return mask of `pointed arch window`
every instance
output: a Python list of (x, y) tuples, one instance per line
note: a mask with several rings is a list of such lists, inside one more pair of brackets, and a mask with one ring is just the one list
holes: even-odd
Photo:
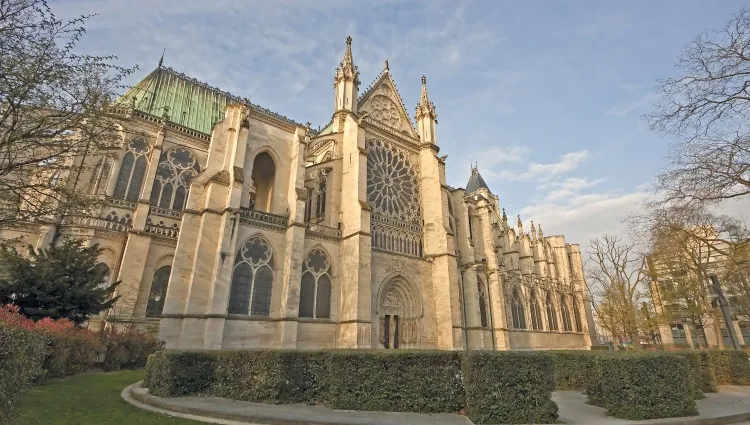
[(141, 138), (134, 138), (128, 144), (127, 150), (123, 157), (112, 197), (124, 199), (134, 202), (138, 200), (148, 164), (147, 155), (149, 151), (149, 146), (145, 139)]
[(327, 184), (327, 169), (325, 169), (320, 171), (318, 182), (317, 196), (316, 203), (316, 217), (320, 218), (324, 216), (326, 208)]
[(311, 218), (312, 212), (313, 190), (313, 188), (308, 187), (306, 188), (307, 196), (305, 204), (304, 220), (305, 222), (309, 222)]
[(546, 304), (547, 321), (548, 325), (548, 329), (552, 331), (559, 331), (557, 319), (555, 312), (555, 308), (552, 295), (550, 291), (547, 295), (545, 304)]
[(108, 157), (104, 157), (99, 160), (92, 173), (88, 188), (88, 193), (91, 195), (102, 195), (106, 194), (107, 182), (108, 184), (112, 163), (112, 159)]
[(526, 329), (525, 314), (522, 297), (518, 288), (514, 288), (511, 299), (511, 308), (513, 327), (516, 329)]
[(264, 316), (269, 316), (274, 275), (273, 268), (274, 264), (273, 251), (268, 242), (257, 234), (245, 241), (236, 253), (235, 264), (232, 279), (228, 309), (228, 314), (246, 314)]
[(331, 290), (332, 286), (331, 267), (331, 262), (327, 254), (321, 248), (314, 248), (307, 256), (303, 263), (303, 272), (301, 281), (299, 317), (316, 318), (330, 318)]
[(572, 327), (570, 315), (570, 310), (568, 304), (567, 297), (563, 295), (561, 298), (561, 313), (562, 319), (563, 331), (568, 332), (572, 331)]
[(156, 271), (153, 276), (146, 311), (146, 317), (160, 317), (163, 311), (169, 279), (171, 272), (171, 266), (163, 266)]
[(542, 321), (542, 314), (537, 292), (533, 290), (531, 296), (530, 308), (532, 327), (533, 330), (543, 330)]
[(577, 332), (583, 332), (583, 328), (582, 323), (579, 307), (579, 305), (578, 301), (576, 297), (573, 297), (573, 314), (574, 318), (575, 330)]
[(489, 326), (489, 321), (487, 303), (487, 297), (485, 285), (479, 276), (477, 276), (478, 292), (479, 305), (480, 321), (481, 327), (485, 328)]
[(191, 151), (185, 148), (177, 147), (161, 154), (151, 194), (150, 202), (154, 206), (162, 208), (180, 211), (184, 209), (189, 190), (190, 181), (200, 172), (200, 166), (197, 160)]

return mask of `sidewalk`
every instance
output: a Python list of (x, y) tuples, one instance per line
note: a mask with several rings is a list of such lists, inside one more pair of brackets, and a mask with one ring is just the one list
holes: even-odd
[[(122, 397), (130, 403), (142, 408), (160, 413), (213, 423), (229, 425), (426, 425), (472, 425), (466, 417), (455, 414), (431, 414), (334, 410), (322, 406), (294, 405), (271, 405), (207, 397), (162, 398), (148, 395), (147, 390), (141, 387), (139, 382), (122, 390)], [(721, 425), (741, 422), (750, 419), (750, 387), (722, 386), (717, 394), (707, 394), (707, 398), (697, 401), (700, 416), (641, 421), (630, 421), (608, 417), (604, 409), (586, 404), (586, 397), (578, 392), (560, 391), (553, 393), (553, 400), (558, 404), (561, 422), (569, 424), (592, 425), (596, 424), (611, 425), (638, 424)]]

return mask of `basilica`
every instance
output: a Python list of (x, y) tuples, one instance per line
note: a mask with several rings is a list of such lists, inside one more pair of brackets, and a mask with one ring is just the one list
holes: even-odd
[(423, 76), (415, 114), (408, 114), (387, 63), (368, 88), (361, 90), (351, 39), (347, 38), (344, 56), (334, 75), (332, 120), (316, 130), (175, 71), (161, 64), (117, 100), (110, 110), (122, 123), (118, 148), (90, 158), (82, 189), (104, 201), (100, 210), (0, 229), (0, 236), (42, 248), (64, 236), (75, 236), (104, 247), (100, 260), (109, 269), (111, 279), (120, 281), (117, 306), (90, 322), (157, 332), (168, 348), (205, 349), (272, 348), (299, 349), (361, 348), (470, 350), (587, 349), (592, 345), (593, 319), (584, 280), (580, 248), (559, 236), (545, 236), (541, 227), (517, 217), (510, 219), (475, 166), (464, 189), (445, 184), (446, 157), (439, 155), (437, 113)]

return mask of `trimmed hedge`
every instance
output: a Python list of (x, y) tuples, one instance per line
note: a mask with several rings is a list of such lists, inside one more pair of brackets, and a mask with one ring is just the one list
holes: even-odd
[(491, 352), (413, 351), (360, 350), (352, 351), (178, 351), (165, 350), (149, 356), (144, 384), (152, 395), (168, 397), (194, 395), (213, 396), (265, 403), (307, 403), (324, 404), (336, 409), (355, 410), (403, 411), (427, 413), (456, 412), (467, 407), (469, 417), (474, 421), (488, 424), (499, 423), (555, 422), (557, 418), (557, 406), (550, 399), (554, 386), (552, 357), (545, 353)]
[(717, 383), (713, 365), (706, 354), (699, 351), (691, 350), (672, 353), (682, 356), (687, 360), (693, 376), (694, 386), (694, 398), (697, 399), (705, 398), (704, 392), (715, 393), (717, 390)]
[(43, 376), (45, 372), (42, 368), (42, 363), (47, 353), (47, 341), (40, 335), (20, 328), (8, 326), (0, 322), (0, 378), (0, 423), (8, 422), (16, 401), (35, 380)]
[(713, 369), (715, 376), (717, 385), (750, 385), (750, 359), (747, 353), (741, 351), (729, 350), (707, 350), (701, 352), (703, 356), (706, 356)]
[(586, 391), (590, 403), (607, 409), (609, 414), (619, 418), (637, 420), (690, 416), (698, 414), (694, 398), (695, 390), (693, 376), (689, 363), (685, 357), (668, 353), (619, 353), (615, 355), (606, 355), (596, 356), (595, 383), (588, 386)]
[(550, 354), (541, 352), (499, 352), (473, 351), (465, 354), (462, 368), (468, 416), (475, 423), (491, 424), (556, 423), (558, 416), (558, 407), (550, 398), (555, 385), (553, 370), (555, 362)]
[(558, 390), (572, 390), (583, 391), (590, 385), (595, 377), (595, 357), (599, 355), (607, 355), (607, 352), (577, 351), (552, 351), (554, 366), (555, 388)]

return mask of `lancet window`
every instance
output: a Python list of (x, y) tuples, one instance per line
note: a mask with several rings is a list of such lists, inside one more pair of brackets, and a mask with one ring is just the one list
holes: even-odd
[(184, 209), (188, 194), (190, 182), (200, 171), (200, 166), (197, 160), (191, 151), (182, 147), (178, 147), (162, 153), (160, 159), (152, 189), (150, 201), (152, 205), (161, 208), (176, 210), (180, 211)]
[(479, 308), (480, 316), (480, 323), (483, 328), (489, 326), (489, 321), (487, 303), (487, 295), (485, 285), (481, 278), (477, 277), (478, 289)]
[(127, 150), (123, 157), (113, 195), (115, 198), (119, 198), (134, 202), (138, 200), (145, 176), (148, 165), (147, 155), (149, 151), (149, 146), (145, 139), (141, 138), (134, 138), (128, 143)]
[(516, 329), (526, 329), (525, 314), (522, 296), (518, 288), (514, 288), (511, 298), (511, 308), (513, 327)]
[(327, 185), (327, 170), (320, 170), (318, 181), (317, 195), (316, 204), (316, 217), (322, 217), (325, 215), (326, 207)]
[(542, 314), (537, 292), (533, 290), (530, 299), (530, 309), (532, 325), (532, 330), (543, 330), (542, 319)]
[(546, 299), (546, 310), (547, 316), (548, 330), (555, 331), (559, 330), (558, 325), (552, 293), (548, 292)]
[(576, 332), (583, 332), (583, 328), (582, 323), (579, 307), (578, 301), (576, 297), (573, 297), (573, 311), (575, 327)]
[(159, 317), (163, 312), (166, 295), (169, 279), (171, 272), (171, 266), (163, 266), (154, 273), (151, 285), (146, 312), (146, 317)]
[(561, 312), (563, 328), (563, 331), (569, 332), (572, 331), (572, 327), (570, 315), (570, 310), (568, 304), (567, 297), (563, 295), (561, 298)]
[(104, 157), (99, 160), (92, 173), (88, 188), (88, 193), (91, 195), (105, 195), (107, 184), (109, 180), (109, 175), (111, 171), (112, 159), (107, 157)]
[(301, 281), (300, 298), (299, 317), (318, 318), (330, 318), (330, 310), (332, 282), (331, 271), (331, 262), (329, 257), (321, 248), (314, 248), (307, 256), (303, 263), (303, 272)]
[(257, 234), (245, 241), (237, 252), (232, 279), (228, 309), (229, 314), (238, 314), (268, 316), (270, 312), (271, 297), (274, 275), (274, 258), (272, 249), (269, 243)]

